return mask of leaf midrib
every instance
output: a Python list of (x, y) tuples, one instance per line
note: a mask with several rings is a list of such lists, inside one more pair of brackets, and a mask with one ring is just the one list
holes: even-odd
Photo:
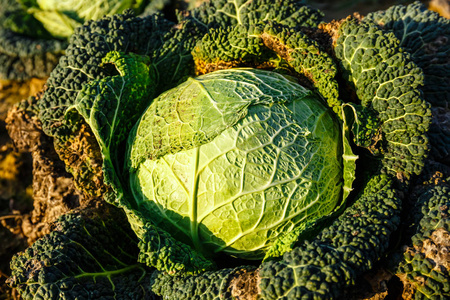
[(193, 179), (191, 192), (190, 197), (190, 206), (189, 204), (190, 210), (189, 214), (190, 220), (190, 228), (192, 240), (195, 248), (200, 252), (201, 252), (202, 247), (199, 235), (197, 215), (198, 211), (197, 209), (198, 205), (198, 199), (197, 195), (198, 191), (198, 185), (200, 176), (199, 176), (198, 172), (200, 157), (200, 146), (195, 147), (195, 154), (193, 162), (193, 166), (192, 170), (193, 174)]

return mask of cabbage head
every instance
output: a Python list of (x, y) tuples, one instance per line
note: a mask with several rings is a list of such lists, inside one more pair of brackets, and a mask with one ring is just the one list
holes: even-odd
[(304, 229), (315, 220), (328, 216), (342, 204), (351, 183), (344, 182), (345, 164), (343, 157), (345, 147), (349, 148), (340, 120), (318, 95), (303, 87), (289, 78), (274, 72), (255, 69), (228, 69), (189, 79), (180, 85), (162, 94), (154, 100), (134, 127), (129, 138), (125, 171), (129, 172), (129, 188), (133, 192), (133, 208), (157, 226), (207, 256), (222, 251), (233, 256), (249, 259), (261, 259), (274, 243), (293, 230)]

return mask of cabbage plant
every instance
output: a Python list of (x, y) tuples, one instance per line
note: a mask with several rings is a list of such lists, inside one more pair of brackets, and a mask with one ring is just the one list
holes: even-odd
[[(58, 268), (59, 249), (52, 239), (66, 234), (61, 230), (40, 244), (48, 257), (43, 267), (31, 272), (24, 261), (32, 261), (34, 248), (16, 260), (13, 282), (27, 295), (42, 294), (50, 289), (67, 293), (67, 281), (81, 282), (92, 275), (109, 279), (123, 271), (150, 281), (151, 291), (167, 299), (211, 299), (239, 297), (248, 286), (261, 299), (342, 299), (346, 287), (353, 285), (387, 253), (391, 241), (408, 211), (409, 184), (423, 170), (430, 146), (428, 139), (432, 111), (421, 86), (438, 74), (444, 82), (448, 77), (441, 67), (432, 66), (424, 71), (414, 63), (422, 57), (420, 50), (411, 54), (400, 45), (412, 42), (409, 30), (422, 26), (407, 18), (413, 12), (426, 19), (439, 20), (417, 3), (401, 14), (413, 24), (393, 33), (381, 26), (401, 27), (406, 20), (378, 24), (369, 18), (350, 18), (321, 24), (321, 13), (297, 1), (241, 0), (213, 0), (182, 14), (176, 25), (155, 14), (139, 19), (128, 13), (88, 23), (79, 28), (48, 82), (46, 91), (27, 111), (35, 112), (45, 134), (52, 138), (54, 148), (70, 173), (78, 190), (92, 199), (101, 199), (124, 210), (137, 242), (137, 260), (150, 268), (129, 265), (130, 261), (95, 256), (96, 262), (86, 271), (82, 268), (67, 270)], [(435, 22), (436, 31), (421, 34), (424, 49), (435, 49), (439, 63), (447, 41), (434, 33), (446, 36), (449, 22)], [(91, 248), (64, 240), (81, 266), (92, 260)], [(87, 236), (82, 220), (73, 222), (65, 218), (60, 222), (79, 228)], [(50, 285), (44, 280), (36, 284), (36, 277), (54, 279)], [(102, 225), (105, 236), (118, 237)], [(443, 283), (446, 277), (439, 275), (433, 278)], [(445, 198), (437, 197), (436, 203), (445, 203)], [(117, 294), (112, 283), (109, 292)], [(388, 18), (398, 18), (397, 12)]]

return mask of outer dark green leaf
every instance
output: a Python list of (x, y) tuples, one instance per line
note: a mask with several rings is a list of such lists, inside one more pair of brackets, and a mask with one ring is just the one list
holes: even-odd
[(64, 50), (68, 42), (56, 40), (46, 40), (42, 39), (38, 40), (28, 38), (17, 34), (7, 29), (0, 29), (0, 79), (5, 80), (26, 80), (33, 77), (44, 78), (48, 76), (58, 63), (59, 59), (63, 54)]
[[(431, 112), (429, 108), (429, 104), (425, 102), (419, 89), (423, 82), (423, 72), (410, 59), (410, 55), (402, 51), (399, 47), (399, 42), (392, 33), (385, 33), (372, 24), (368, 23), (359, 23), (355, 20), (347, 20), (341, 25), (335, 48), (335, 55), (340, 61), (340, 65), (344, 78), (355, 91), (364, 109), (374, 110), (368, 114), (378, 116), (383, 140), (382, 149), (384, 170), (401, 178), (420, 173), (423, 166), (423, 161), (428, 152), (428, 140), (426, 136), (431, 120)], [(367, 132), (375, 132), (373, 126), (369, 126)]]
[(199, 8), (195, 9), (190, 12), (190, 18), (206, 27), (220, 27), (224, 28), (228, 26), (243, 25), (252, 25), (264, 21), (273, 21), (293, 27), (307, 26), (308, 27), (316, 27), (321, 21), (323, 14), (317, 10), (307, 7), (303, 1), (291, 0), (286, 1), (284, 0), (252, 0), (248, 1), (244, 0), (216, 0), (214, 1), (205, 1)]
[[(67, 42), (58, 40), (48, 40), (49, 36), (42, 27), (39, 22), (29, 15), (25, 11), (16, 0), (0, 0), (0, 80), (26, 80), (32, 77), (47, 77), (56, 65), (65, 48), (67, 47)], [(34, 37), (29, 37), (24, 33), (35, 35)]]
[(450, 297), (450, 267), (448, 255), (448, 250), (450, 246), (450, 187), (449, 182), (450, 168), (446, 166), (428, 160), (428, 166), (416, 181), (416, 185), (412, 187), (412, 191), (407, 199), (412, 205), (405, 223), (409, 221), (408, 232), (411, 238), (405, 243), (409, 246), (402, 249), (402, 258), (396, 269), (396, 274), (404, 285), (403, 298), (426, 299), (446, 299)]
[(380, 25), (384, 30), (393, 32), (400, 42), (400, 46), (406, 51), (411, 54), (411, 58), (423, 71), (424, 75), (424, 86), (422, 89), (425, 95), (425, 99), (435, 106), (448, 107), (450, 100), (450, 20), (440, 16), (438, 13), (428, 10), (425, 5), (417, 1), (407, 6), (399, 5), (393, 6), (386, 10), (368, 14), (364, 20), (370, 20)]
[[(197, 276), (187, 276), (185, 275), (173, 276), (163, 273), (155, 273), (152, 289), (156, 294), (160, 295), (165, 299), (179, 299), (202, 300), (213, 300), (234, 299), (239, 298), (235, 296), (246, 297), (253, 300), (257, 295), (258, 289), (246, 289), (245, 280), (242, 285), (236, 285), (232, 282), (241, 275), (254, 271), (254, 267), (244, 266), (246, 267), (228, 268), (224, 268), (218, 271), (210, 272), (205, 272)], [(257, 281), (256, 278), (252, 280)]]
[(87, 82), (93, 80), (98, 80), (111, 75), (108, 69), (101, 67), (103, 58), (112, 50), (126, 53), (131, 52), (143, 55), (147, 55), (156, 48), (161, 47), (161, 36), (167, 33), (171, 24), (162, 18), (154, 16), (143, 19), (138, 19), (129, 14), (125, 15), (118, 15), (87, 24), (78, 28), (69, 46), (48, 81), (48, 88), (43, 98), (40, 102), (40, 118), (43, 124), (43, 128), (46, 134), (63, 139), (73, 131), (75, 131), (74, 124), (64, 122), (64, 116), (68, 107), (73, 105), (78, 94)]
[[(201, 254), (195, 251), (188, 245), (173, 238), (170, 233), (163, 230), (152, 224), (152, 222), (147, 222), (137, 233), (140, 239), (139, 244), (140, 251), (139, 256), (139, 262), (144, 263), (148, 266), (154, 267), (158, 270), (162, 270), (170, 275), (179, 274), (196, 274), (208, 270), (212, 270), (216, 268), (215, 263), (211, 260), (207, 259)], [(128, 218), (133, 218), (133, 214), (132, 216)]]
[(151, 282), (151, 271), (144, 266), (136, 262), (137, 254), (137, 242), (123, 215), (118, 213), (98, 215), (94, 210), (90, 212), (74, 213), (62, 216), (56, 223), (56, 228), (52, 233), (35, 242), (30, 248), (14, 257), (11, 264), (12, 274), (8, 280), (10, 285), (18, 289), (24, 299), (151, 299), (155, 296), (149, 289)]

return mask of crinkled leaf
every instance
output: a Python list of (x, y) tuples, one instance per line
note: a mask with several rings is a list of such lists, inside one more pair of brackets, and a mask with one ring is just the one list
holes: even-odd
[(386, 10), (368, 14), (363, 21), (373, 21), (380, 25), (384, 30), (393, 32), (400, 42), (400, 46), (406, 51), (411, 54), (411, 59), (423, 70), (424, 76), (424, 85), (422, 89), (425, 95), (425, 99), (435, 106), (448, 107), (450, 100), (450, 20), (441, 16), (437, 13), (427, 9), (425, 4), (417, 1), (407, 6), (399, 5), (393, 6)]
[(278, 239), (274, 243), (265, 254), (264, 261), (268, 261), (281, 256), (286, 252), (292, 251), (295, 245), (296, 244), (305, 239), (310, 239), (317, 235), (325, 226), (329, 226), (333, 220), (341, 214), (345, 208), (347, 198), (353, 189), (352, 185), (356, 177), (356, 161), (359, 157), (353, 153), (350, 142), (350, 127), (354, 120), (352, 112), (345, 111), (346, 105), (342, 105), (342, 109), (342, 145), (343, 177), (343, 181), (341, 201), (337, 204), (335, 209), (330, 213), (326, 215), (308, 218), (306, 223), (299, 224), (292, 230), (287, 232)]
[(154, 225), (156, 220), (146, 220), (141, 213), (133, 210), (128, 207), (123, 207), (127, 214), (128, 220), (139, 239), (138, 246), (140, 250), (138, 258), (138, 261), (163, 272), (167, 272), (171, 275), (180, 274), (197, 274), (208, 270), (212, 270), (216, 268), (216, 264), (211, 260), (205, 257), (200, 253), (196, 251), (189, 245), (177, 240), (168, 232)]
[[(384, 170), (401, 178), (407, 178), (414, 174), (419, 174), (428, 151), (428, 140), (426, 135), (431, 119), (429, 104), (425, 102), (419, 89), (423, 83), (423, 74), (421, 69), (411, 61), (409, 54), (401, 51), (398, 39), (391, 33), (384, 33), (375, 25), (368, 22), (359, 24), (354, 18), (342, 23), (335, 45), (335, 55), (341, 62), (340, 66), (345, 80), (354, 88), (363, 108), (371, 111), (367, 115), (376, 115), (380, 121), (380, 130), (383, 136), (383, 145), (382, 149)], [(370, 127), (365, 131), (370, 133), (373, 123), (367, 122)]]
[(102, 61), (103, 66), (115, 68), (117, 75), (87, 82), (79, 93), (72, 106), (68, 107), (66, 114), (68, 118), (73, 117), (72, 110), (76, 110), (84, 119), (94, 134), (99, 145), (103, 160), (103, 170), (106, 183), (113, 187), (115, 195), (105, 195), (105, 199), (109, 202), (119, 201), (123, 192), (118, 175), (121, 169), (119, 165), (120, 159), (120, 144), (128, 137), (129, 131), (151, 100), (155, 87), (155, 83), (149, 68), (150, 61), (148, 57), (131, 53), (126, 54), (112, 51)]
[(138, 251), (136, 237), (129, 227), (122, 213), (101, 213), (85, 211), (84, 213), (72, 213), (60, 217), (56, 223), (56, 229), (51, 233), (35, 242), (31, 247), (15, 256), (11, 263), (12, 274), (8, 280), (11, 285), (19, 290), (22, 297), (26, 299), (92, 299), (92, 297), (102, 297), (120, 299), (144, 299), (152, 298), (153, 294), (150, 289), (152, 271), (145, 266), (136, 262)]
[(315, 27), (322, 21), (323, 13), (315, 9), (306, 6), (303, 1), (291, 0), (283, 1), (279, 0), (275, 1), (271, 0), (220, 0), (216, 1), (206, 1), (199, 7), (191, 11), (189, 17), (197, 22), (202, 24), (206, 27), (219, 27), (234, 26), (238, 24), (245, 25), (252, 25), (262, 21), (275, 21), (288, 26), (295, 27), (305, 26), (310, 27)]
[(206, 143), (212, 140), (226, 129), (232, 126), (247, 115), (248, 107), (252, 105), (289, 102), (302, 97), (310, 93), (310, 91), (278, 74), (250, 69), (240, 69), (238, 72), (235, 69), (212, 73), (205, 77), (190, 78), (185, 82), (159, 96), (159, 100), (149, 107), (130, 136), (134, 145), (129, 153), (130, 163), (129, 167), (136, 168), (145, 159), (155, 160), (167, 154), (176, 153), (183, 150), (188, 150)]

